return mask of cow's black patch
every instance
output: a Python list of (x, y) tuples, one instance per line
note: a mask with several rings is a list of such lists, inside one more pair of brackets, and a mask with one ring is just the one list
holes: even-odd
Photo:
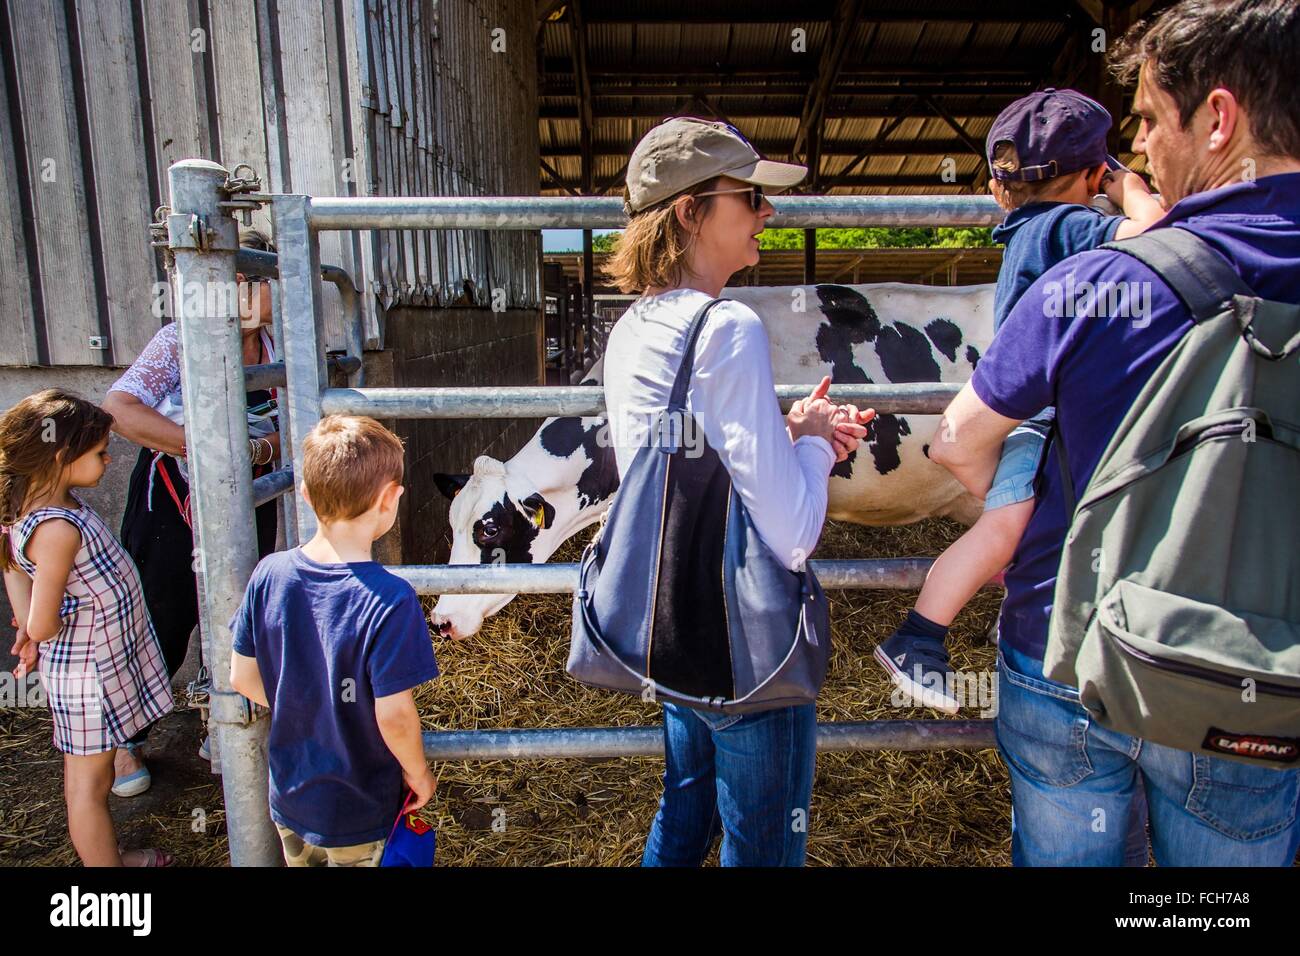
[(957, 350), (962, 341), (962, 334), (960, 328), (950, 320), (942, 318), (937, 318), (925, 326), (925, 332), (936, 348), (951, 361), (956, 361)]
[(585, 429), (581, 418), (558, 418), (543, 427), (538, 435), (543, 449), (558, 458), (568, 459), (580, 448), (584, 450), (590, 463), (582, 472), (577, 483), (578, 505), (580, 509), (599, 503), (614, 494), (618, 487), (618, 474), (615, 454), (610, 438), (607, 420), (603, 418), (595, 419), (593, 424)]
[(977, 348), (973, 345), (968, 345), (965, 354), (966, 359), (970, 364), (973, 370), (976, 367), (980, 358), (980, 354)]
[(890, 414), (876, 415), (870, 424), (871, 430), (865, 439), (872, 453), (877, 472), (883, 475), (898, 468), (901, 463), (899, 448), (902, 436), (910, 435), (910, 427), (906, 418)]
[(480, 551), (480, 563), (532, 563), (531, 545), (540, 530), (504, 496), (494, 504), (488, 513), (474, 523), (472, 530), (473, 541)]
[(550, 454), (560, 458), (568, 458), (583, 444), (584, 434), (582, 419), (574, 417), (555, 418), (541, 429), (539, 436), (543, 448)]
[(916, 328), (903, 323), (897, 323), (892, 327), (882, 329), (876, 342), (876, 349), (887, 380), (893, 383), (940, 381), (941, 373), (926, 336)]
[(848, 454), (843, 461), (837, 461), (833, 466), (830, 472), (830, 476), (848, 479), (852, 479), (852, 468), (857, 455), (857, 449)]
[[(872, 380), (854, 360), (853, 345), (873, 342), (887, 380), (893, 382), (940, 381), (941, 373), (925, 334), (916, 328), (902, 323), (889, 327), (883, 325), (871, 304), (855, 290), (830, 284), (816, 287), (827, 321), (818, 328), (817, 344), (820, 357), (832, 367), (832, 381), (837, 384), (848, 383), (872, 384)], [(873, 418), (864, 441), (871, 450), (877, 472), (885, 474), (900, 467), (901, 461), (899, 449), (902, 437), (911, 434), (906, 418), (885, 414)], [(833, 466), (831, 475), (850, 479), (857, 456), (855, 452)], [(949, 341), (952, 335), (946, 330), (935, 330), (941, 341)], [(954, 326), (959, 342), (952, 345), (953, 355), (960, 340), (960, 331)]]
[(824, 284), (816, 286), (821, 309), (827, 321), (818, 327), (816, 339), (819, 356), (832, 367), (832, 381), (837, 384), (857, 383), (868, 384), (872, 381), (863, 369), (854, 362), (853, 345), (875, 340), (881, 331), (882, 325), (873, 307), (861, 294), (844, 286)]

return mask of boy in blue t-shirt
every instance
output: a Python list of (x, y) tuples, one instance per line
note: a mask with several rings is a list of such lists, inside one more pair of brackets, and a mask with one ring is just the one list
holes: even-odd
[[(1139, 176), (1121, 167), (1109, 171), (1105, 140), (1113, 121), (1104, 107), (1076, 91), (1047, 89), (1017, 100), (997, 117), (985, 142), (991, 174), (990, 192), (1009, 215), (991, 234), (1006, 247), (994, 295), (995, 336), (1017, 300), (1045, 271), (1065, 259), (1113, 240), (1138, 235), (1163, 217), (1164, 210)], [(1006, 439), (981, 517), (935, 561), (916, 603), (901, 626), (873, 652), (907, 700), (954, 714), (959, 706), (944, 641), (954, 617), (981, 587), (1008, 565), (1033, 512), (1034, 484), (1052, 415), (1050, 407), (1015, 429)], [(1101, 187), (1126, 216), (1107, 216), (1088, 204)], [(938, 459), (944, 450), (932, 443), (931, 456)]]
[(371, 545), (394, 525), (403, 474), (403, 445), (393, 434), (371, 418), (333, 415), (322, 419), (304, 441), (302, 493), (319, 520), (316, 535), (301, 547), (267, 556), (254, 570), (241, 607), (231, 623), (234, 637), (230, 682), (236, 691), (271, 709), (268, 746), (271, 814), (281, 837), (287, 865), (378, 865), (409, 786), (414, 795), (406, 809), (419, 809), (433, 796), (434, 780), (425, 761), (420, 724), (411, 689), (439, 674), (424, 613), (413, 587), (372, 560)]

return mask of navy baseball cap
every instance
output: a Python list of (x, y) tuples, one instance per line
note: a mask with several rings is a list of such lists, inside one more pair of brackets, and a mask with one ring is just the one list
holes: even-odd
[[(992, 177), (1001, 180), (1038, 181), (1107, 163), (1107, 136), (1112, 125), (1112, 117), (1102, 105), (1077, 91), (1048, 88), (1028, 95), (1014, 102), (997, 116), (987, 137), (986, 152)], [(1015, 147), (1021, 166), (1016, 172), (999, 169), (994, 166), (995, 147), (1002, 142), (1009, 142)]]

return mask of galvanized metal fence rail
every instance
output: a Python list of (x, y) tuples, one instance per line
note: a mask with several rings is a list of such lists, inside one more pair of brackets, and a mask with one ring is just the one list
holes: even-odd
[[(315, 534), (315, 516), (294, 490), (293, 474), (301, 474), (303, 439), (320, 418), (329, 413), (352, 413), (384, 418), (440, 418), (590, 416), (604, 412), (603, 390), (596, 388), (330, 388), (323, 340), (320, 232), (357, 229), (482, 229), (617, 228), (625, 224), (620, 200), (582, 197), (430, 197), (315, 198), (303, 195), (239, 195), (239, 200), (271, 203), (278, 250), (277, 326), (285, 386), (280, 402), (286, 465), (254, 482), (251, 478), (244, 409), (229, 397), (242, 394), (246, 381), (280, 382), (280, 365), (245, 372), (241, 361), (238, 315), (222, 311), (223, 297), (183, 294), (189, 283), (234, 283), (238, 250), (226, 169), (205, 160), (185, 160), (170, 168), (171, 211), (167, 221), (168, 243), (175, 257), (174, 290), (180, 322), (195, 535), (203, 606), (201, 619), (213, 669), (210, 716), (222, 764), (232, 864), (274, 865), (280, 848), (267, 811), (266, 724), (228, 684), (232, 635), (228, 627), (256, 561), (253, 507), (282, 495), (291, 495), (290, 545)], [(655, 727), (433, 731), (424, 735), (426, 755), (433, 760), (661, 755), (661, 731)], [(1003, 214), (990, 197), (872, 197), (777, 197), (772, 227), (994, 225)], [(994, 746), (991, 724), (980, 720), (893, 720), (819, 725), (819, 751), (897, 749), (980, 749)], [(576, 564), (407, 566), (391, 568), (423, 594), (571, 592), (576, 582)], [(931, 560), (901, 559), (813, 561), (813, 568), (827, 588), (919, 588)], [(832, 397), (870, 404), (879, 411), (934, 413), (942, 410), (958, 388), (950, 384), (905, 384), (884, 386), (834, 386)], [(350, 336), (357, 353), (334, 361), (358, 385), (360, 343)], [(806, 392), (807, 385), (781, 385), (777, 390), (784, 407)], [(253, 264), (245, 253), (240, 266), (270, 270), (270, 260)]]

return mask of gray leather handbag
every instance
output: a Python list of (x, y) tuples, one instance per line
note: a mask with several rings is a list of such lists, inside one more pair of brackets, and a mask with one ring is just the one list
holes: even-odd
[(716, 298), (701, 308), (689, 327), (684, 354), (666, 407), (626, 474), (602, 529), (584, 551), (574, 601), (568, 674), (587, 685), (722, 713), (744, 713), (813, 702), (824, 682), (830, 651), (829, 610), (822, 588), (809, 568), (791, 572), (762, 541), (723, 464), (686, 409), (696, 341)]

